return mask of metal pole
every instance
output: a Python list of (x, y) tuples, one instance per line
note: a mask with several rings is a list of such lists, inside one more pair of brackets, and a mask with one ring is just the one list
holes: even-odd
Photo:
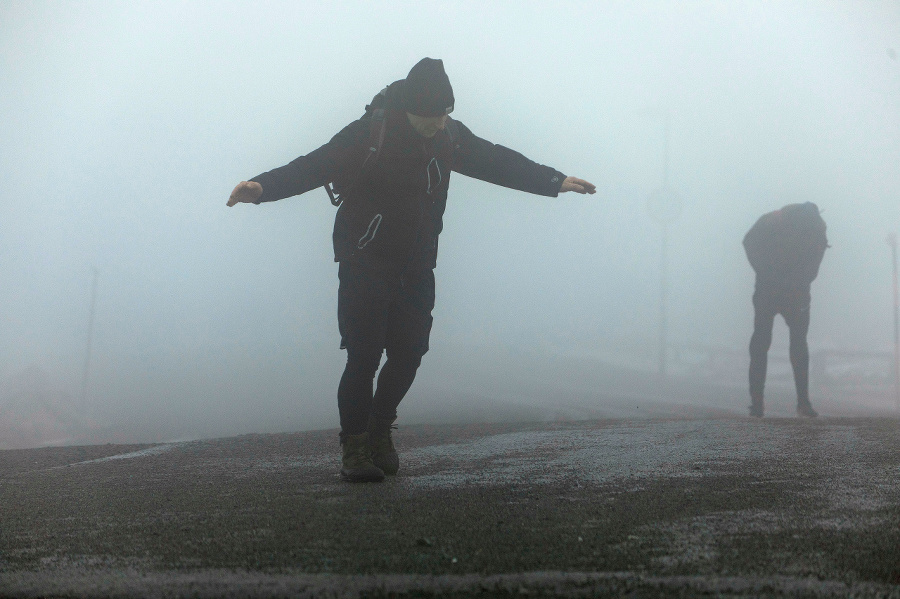
[(892, 251), (893, 279), (894, 315), (894, 370), (895, 396), (897, 409), (900, 410), (900, 286), (898, 286), (898, 267), (897, 244), (897, 235), (892, 233), (888, 237), (888, 243), (891, 247)]
[(669, 151), (670, 129), (670, 113), (668, 109), (665, 109), (663, 116), (664, 133), (663, 144), (663, 188), (668, 187), (669, 161)]
[(662, 227), (661, 256), (660, 301), (660, 329), (659, 334), (660, 338), (659, 357), (659, 375), (664, 378), (667, 374), (667, 297), (668, 293), (667, 258), (668, 234), (668, 223), (663, 222)]
[(91, 351), (93, 331), (95, 316), (95, 311), (99, 272), (97, 268), (93, 268), (93, 277), (91, 298), (85, 357), (82, 384), (81, 403), (80, 407), (82, 414), (86, 414), (88, 385), (90, 370)]
[[(667, 373), (667, 324), (668, 264), (667, 260), (668, 232), (668, 220), (663, 220), (662, 227), (660, 275), (660, 327), (659, 336), (660, 340), (659, 357), (659, 377), (666, 377)], [(667, 108), (663, 114), (663, 174), (662, 189), (668, 189), (669, 163), (670, 114)]]
[(659, 353), (658, 374), (661, 378), (665, 378), (667, 374), (668, 326), (668, 252), (670, 225), (678, 218), (681, 208), (680, 197), (668, 186), (669, 172), (670, 125), (671, 119), (668, 109), (661, 113), (663, 129), (662, 150), (662, 186), (648, 196), (647, 205), (649, 216), (661, 225), (660, 255), (659, 336)]

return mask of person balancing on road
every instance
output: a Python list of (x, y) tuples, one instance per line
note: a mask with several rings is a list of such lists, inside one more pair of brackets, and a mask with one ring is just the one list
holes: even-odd
[(827, 246), (826, 226), (816, 205), (810, 202), (789, 205), (761, 216), (744, 237), (743, 243), (748, 259), (756, 274), (753, 302), (755, 312), (754, 329), (749, 346), (750, 356), (749, 379), (751, 401), (749, 416), (762, 417), (764, 410), (764, 389), (767, 366), (767, 353), (771, 344), (775, 316), (780, 313), (789, 328), (789, 354), (794, 376), (797, 398), (797, 415), (816, 418), (817, 413), (811, 406), (808, 387), (809, 354), (807, 342), (807, 333), (810, 322), (811, 284), (816, 277)]
[[(390, 434), (399, 405), (413, 382), (423, 355), (428, 351), (435, 295), (434, 273), (450, 176), (453, 171), (500, 186), (551, 197), (563, 192), (595, 194), (594, 184), (532, 161), (519, 153), (477, 137), (462, 123), (447, 116), (454, 110), (454, 93), (441, 60), (424, 58), (413, 67), (406, 78), (387, 86), (373, 100), (362, 117), (345, 127), (323, 146), (282, 166), (236, 185), (226, 205), (275, 201), (325, 186), (338, 208), (333, 229), (334, 260), (339, 263), (338, 322), (342, 348), (347, 349), (347, 361), (338, 388), (343, 479), (353, 482), (376, 482), (399, 471), (399, 459)], [(387, 358), (373, 386), (383, 351)]]

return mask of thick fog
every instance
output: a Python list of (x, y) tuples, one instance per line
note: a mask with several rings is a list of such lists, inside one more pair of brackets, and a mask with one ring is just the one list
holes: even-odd
[[(454, 175), (441, 240), (431, 349), (400, 412), (410, 421), (483, 415), (492, 403), (534, 407), (574, 394), (602, 411), (605, 394), (596, 372), (605, 369), (651, 374), (658, 372), (662, 226), (648, 214), (648, 198), (666, 179), (681, 199), (681, 213), (668, 232), (668, 366), (670, 377), (690, 377), (718, 358), (728, 363), (719, 383), (735, 386), (735, 412), (745, 410), (746, 347), (751, 332), (753, 276), (740, 241), (759, 215), (791, 202), (815, 201), (824, 212), (830, 244), (813, 290), (810, 351), (887, 355), (893, 351), (893, 302), (888, 234), (900, 228), (900, 2), (193, 2), (5, 2), (0, 6), (0, 400), (9, 418), (25, 399), (50, 396), (57, 413), (70, 405), (97, 432), (93, 440), (141, 441), (337, 427), (336, 387), (344, 363), (336, 323), (337, 271), (330, 242), (334, 211), (323, 189), (270, 204), (225, 206), (234, 184), (308, 153), (361, 114), (373, 95), (425, 56), (443, 59), (457, 99), (453, 115), (480, 136), (599, 186), (597, 195), (532, 196)], [(787, 331), (779, 319), (772, 353), (785, 353)]]

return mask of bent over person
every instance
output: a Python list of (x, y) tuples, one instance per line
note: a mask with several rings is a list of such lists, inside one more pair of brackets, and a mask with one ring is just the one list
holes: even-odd
[[(237, 184), (227, 204), (270, 202), (325, 186), (338, 208), (333, 235), (335, 261), (339, 262), (338, 322), (342, 348), (347, 350), (347, 362), (338, 387), (343, 479), (353, 482), (379, 481), (398, 472), (399, 460), (391, 434), (398, 406), (413, 382), (423, 355), (428, 351), (435, 295), (434, 269), (451, 171), (502, 186), (553, 198), (562, 192), (595, 193), (595, 185), (532, 161), (517, 152), (477, 137), (462, 123), (447, 116), (454, 109), (454, 94), (441, 60), (424, 58), (413, 67), (406, 78), (395, 82), (377, 94), (363, 116), (340, 131), (328, 143), (286, 165)], [(384, 351), (387, 359), (373, 384)]]
[(750, 344), (750, 358), (749, 379), (751, 402), (749, 412), (751, 416), (762, 417), (764, 412), (764, 389), (767, 366), (767, 353), (771, 344), (775, 316), (781, 313), (789, 329), (789, 354), (794, 376), (797, 398), (797, 415), (813, 418), (818, 415), (810, 403), (808, 384), (809, 357), (807, 334), (810, 321), (811, 283), (817, 276), (820, 265), (827, 247), (826, 226), (816, 205), (810, 202), (789, 205), (761, 216), (744, 237), (743, 243), (748, 259), (756, 274), (754, 298), (754, 329)]

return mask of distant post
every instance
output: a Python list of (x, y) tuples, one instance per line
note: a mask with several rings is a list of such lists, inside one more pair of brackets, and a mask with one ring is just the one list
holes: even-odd
[(669, 157), (670, 117), (667, 110), (663, 115), (663, 168), (662, 185), (648, 196), (647, 207), (650, 217), (661, 225), (660, 269), (660, 310), (659, 333), (659, 355), (658, 372), (660, 377), (665, 377), (667, 373), (668, 321), (667, 315), (668, 293), (668, 259), (669, 227), (681, 214), (681, 198), (668, 184)]
[(892, 250), (893, 282), (894, 314), (894, 372), (895, 394), (896, 404), (899, 411), (900, 409), (900, 286), (898, 286), (898, 267), (897, 244), (897, 236), (894, 232), (888, 235), (887, 241)]
[(84, 366), (82, 384), (81, 403), (80, 408), (83, 415), (86, 414), (87, 404), (87, 397), (90, 368), (93, 330), (94, 325), (96, 300), (99, 272), (97, 268), (93, 268), (93, 277), (89, 316)]

